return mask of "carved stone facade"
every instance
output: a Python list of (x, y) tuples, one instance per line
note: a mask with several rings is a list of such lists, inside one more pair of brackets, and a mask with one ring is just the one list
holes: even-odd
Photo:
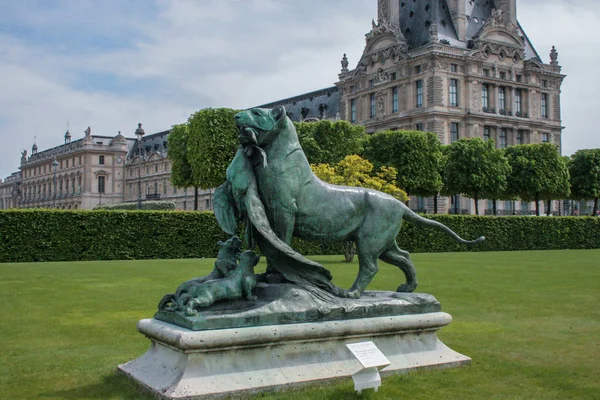
[[(478, 137), (495, 140), (498, 147), (547, 141), (561, 145), (560, 88), (563, 80), (556, 50), (552, 50), (549, 64), (544, 64), (516, 20), (516, 0), (499, 0), (487, 2), (471, 2), (467, 0), (431, 1), (431, 7), (416, 2), (390, 1), (378, 1), (379, 19), (368, 34), (364, 52), (355, 69), (342, 71), (336, 84), (339, 89), (344, 110), (349, 110), (350, 101), (356, 105), (356, 122), (364, 125), (369, 133), (387, 129), (425, 129), (435, 132), (443, 143), (449, 144), (452, 139)], [(370, 116), (369, 96), (375, 92), (380, 100), (382, 92), (388, 92), (387, 100), (391, 102), (393, 91), (399, 93), (398, 108), (388, 104), (383, 115)], [(470, 212), (475, 207), (466, 199), (459, 199), (458, 208), (450, 201), (442, 202), (442, 211), (455, 211)], [(388, 80), (382, 81), (379, 76), (389, 76)], [(350, 119), (347, 111), (341, 118)]]
[[(445, 144), (456, 138), (480, 137), (494, 140), (498, 147), (547, 141), (561, 146), (560, 90), (563, 79), (556, 49), (551, 48), (549, 65), (543, 62), (517, 21), (516, 0), (492, 0), (484, 2), (472, 2), (468, 0), (433, 0), (429, 2), (393, 0), (378, 0), (377, 21), (372, 21), (362, 56), (353, 70), (345, 53), (341, 60), (341, 71), (335, 86), (262, 105), (269, 108), (284, 104), (290, 118), (295, 121), (330, 120), (345, 119), (365, 126), (369, 133), (387, 129), (431, 130)], [(170, 163), (166, 157), (167, 131), (143, 137), (141, 158), (134, 139), (95, 136), (88, 130), (84, 138), (64, 145), (39, 153), (22, 155), (20, 184), (16, 185), (17, 176), (0, 184), (1, 205), (7, 205), (11, 195), (18, 199), (18, 207), (50, 207), (53, 203), (53, 175), (50, 167), (55, 156), (60, 163), (58, 173), (57, 206), (67, 208), (92, 208), (100, 202), (136, 201), (138, 197), (139, 174), (141, 174), (142, 198), (157, 198), (175, 201), (179, 209), (192, 209), (193, 189), (173, 188), (170, 183)], [(439, 198), (438, 212), (472, 212), (474, 206), (471, 200)], [(411, 207), (432, 212), (433, 199), (411, 199)], [(212, 191), (200, 192), (199, 209), (211, 209)], [(98, 177), (104, 177), (105, 193), (98, 193)], [(516, 204), (501, 202), (498, 209), (503, 210)], [(526, 212), (530, 206), (517, 204), (519, 211)], [(491, 208), (483, 199), (479, 209)], [(375, 114), (371, 112), (371, 100), (375, 100)], [(104, 155), (104, 165), (99, 164), (99, 155)]]
[[(37, 145), (33, 144), (31, 156), (27, 156), (27, 151), (22, 152), (20, 171), (13, 174), (5, 180), (0, 182), (0, 209), (23, 208), (92, 209), (101, 204), (111, 204), (138, 200), (138, 187), (141, 181), (141, 200), (166, 200), (175, 202), (177, 209), (193, 209), (194, 195), (194, 188), (174, 188), (170, 182), (171, 163), (166, 156), (167, 139), (168, 131), (144, 137), (139, 147), (137, 139), (124, 138), (120, 133), (115, 137), (94, 135), (88, 126), (82, 139), (71, 141), (71, 134), (67, 131), (64, 144), (38, 153)], [(199, 191), (199, 210), (208, 210), (212, 208), (212, 191)]]

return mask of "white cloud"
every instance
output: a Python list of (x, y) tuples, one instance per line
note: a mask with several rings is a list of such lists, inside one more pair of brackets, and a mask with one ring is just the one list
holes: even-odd
[[(18, 167), (21, 148), (30, 149), (35, 135), (41, 149), (60, 144), (68, 120), (75, 138), (81, 137), (88, 124), (95, 133), (113, 135), (119, 130), (130, 137), (138, 122), (142, 122), (147, 132), (160, 131), (185, 120), (190, 113), (207, 106), (243, 108), (330, 86), (336, 81), (342, 53), (347, 53), (352, 67), (356, 65), (364, 45), (364, 36), (376, 11), (376, 0), (349, 0), (342, 2), (251, 0), (159, 0), (143, 2), (123, 1), (59, 0), (54, 7), (42, 1), (24, 0), (8, 3), (0, 20), (0, 44), (0, 170), (0, 176), (6, 176)], [(556, 44), (567, 78), (563, 84), (564, 146), (567, 153), (583, 147), (600, 147), (600, 136), (592, 132), (596, 93), (599, 89), (593, 70), (600, 56), (593, 52), (595, 37), (589, 33), (589, 27), (600, 24), (600, 13), (592, 0), (572, 4), (564, 0), (519, 2), (519, 20), (545, 62), (551, 46)]]

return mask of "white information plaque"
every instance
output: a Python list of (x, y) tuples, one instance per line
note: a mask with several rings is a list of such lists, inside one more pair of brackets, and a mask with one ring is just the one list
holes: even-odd
[(389, 366), (391, 363), (372, 341), (358, 343), (346, 344), (347, 347), (362, 365), (364, 368), (352, 375), (355, 390), (360, 394), (363, 389), (373, 388), (376, 392), (381, 384), (381, 379), (379, 373), (379, 368)]
[(346, 344), (347, 348), (351, 351), (358, 361), (362, 364), (364, 368), (381, 367), (390, 365), (391, 363), (379, 349), (371, 340), (367, 342), (363, 342), (350, 344)]

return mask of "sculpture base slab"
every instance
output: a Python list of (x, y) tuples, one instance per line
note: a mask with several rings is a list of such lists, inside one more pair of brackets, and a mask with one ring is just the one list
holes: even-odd
[(421, 314), (295, 324), (198, 331), (193, 331), (154, 319), (141, 320), (137, 326), (138, 330), (152, 341), (150, 349), (139, 358), (119, 366), (118, 370), (163, 399), (195, 399), (226, 396), (269, 390), (285, 389), (290, 386), (342, 378), (349, 378), (363, 368), (344, 344), (372, 340), (390, 361), (391, 365), (382, 370), (382, 374), (399, 373), (422, 368), (442, 368), (459, 366), (471, 362), (470, 358), (451, 350), (437, 338), (436, 331), (450, 323), (452, 319), (448, 313), (436, 312)]

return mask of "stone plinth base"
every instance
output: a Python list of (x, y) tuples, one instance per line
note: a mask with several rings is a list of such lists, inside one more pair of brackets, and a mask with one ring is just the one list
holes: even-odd
[(394, 316), (361, 319), (200, 331), (193, 331), (153, 319), (140, 320), (138, 330), (151, 340), (151, 348), (139, 358), (118, 367), (119, 371), (146, 387), (160, 397), (170, 399), (192, 399), (279, 389), (296, 384), (309, 383), (350, 376), (363, 368), (344, 344), (366, 341), (373, 341), (390, 361), (391, 365), (385, 368), (382, 373), (399, 373), (420, 368), (439, 368), (459, 366), (470, 362), (470, 358), (455, 352), (443, 344), (436, 336), (436, 331), (452, 321), (451, 315), (441, 312)]

